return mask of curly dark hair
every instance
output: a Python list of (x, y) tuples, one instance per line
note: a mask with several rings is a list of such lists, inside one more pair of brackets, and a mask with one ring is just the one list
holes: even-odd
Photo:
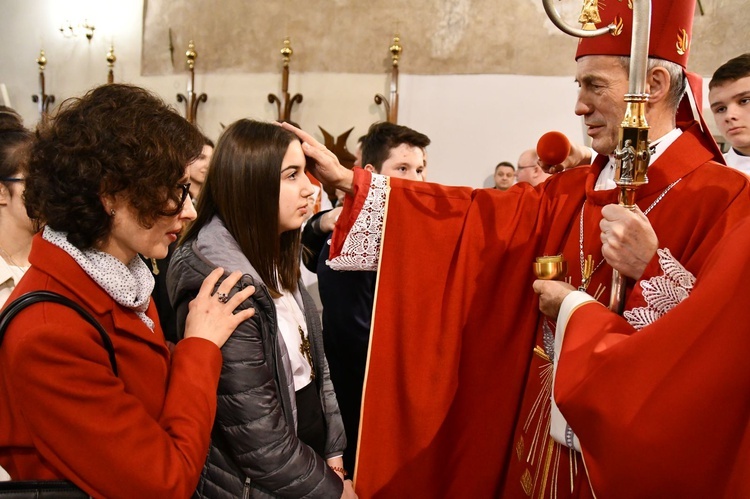
[(110, 233), (112, 220), (102, 204), (102, 196), (123, 195), (137, 215), (139, 223), (147, 229), (161, 216), (175, 216), (181, 209), (181, 193), (176, 185), (186, 176), (186, 165), (200, 154), (203, 144), (202, 134), (155, 95), (144, 89), (132, 85), (110, 84), (93, 89), (81, 98), (66, 100), (53, 118), (39, 126), (30, 155), (26, 180), (25, 203), (30, 217), (58, 231), (66, 232), (69, 241), (80, 249), (88, 249), (104, 242)]

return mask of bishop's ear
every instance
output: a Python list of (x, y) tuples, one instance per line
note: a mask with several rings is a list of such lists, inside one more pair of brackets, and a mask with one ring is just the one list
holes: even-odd
[(671, 78), (668, 70), (662, 67), (654, 67), (648, 72), (646, 88), (646, 92), (649, 94), (649, 101), (651, 104), (662, 101), (668, 97), (671, 82)]

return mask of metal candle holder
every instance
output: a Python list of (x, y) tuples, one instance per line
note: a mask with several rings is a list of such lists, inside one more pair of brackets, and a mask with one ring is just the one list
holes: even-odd
[(47, 59), (43, 48), (40, 52), (39, 57), (35, 60), (39, 68), (39, 75), (40, 93), (36, 95), (32, 95), (32, 102), (38, 103), (38, 108), (42, 122), (46, 119), (49, 109), (49, 105), (55, 102), (55, 95), (47, 95), (45, 92), (45, 75), (44, 71), (47, 63)]
[(293, 50), (290, 43), (290, 38), (286, 37), (284, 41), (284, 45), (280, 51), (283, 61), (282, 80), (283, 114), (281, 109), (282, 101), (279, 97), (272, 93), (268, 94), (267, 98), (269, 103), (276, 104), (278, 120), (280, 122), (291, 122), (291, 112), (292, 108), (295, 103), (300, 104), (303, 100), (303, 96), (298, 93), (291, 97), (288, 90), (289, 76), (289, 65)]
[(106, 60), (109, 68), (108, 73), (107, 83), (110, 84), (114, 83), (113, 69), (116, 61), (116, 57), (114, 54), (114, 49), (113, 44), (111, 44), (109, 50), (106, 55)]
[(382, 94), (376, 94), (374, 100), (377, 105), (383, 105), (386, 113), (388, 122), (396, 124), (398, 115), (398, 87), (399, 65), (400, 56), (403, 50), (398, 33), (394, 35), (392, 43), (389, 49), (392, 60), (390, 91), (390, 100), (386, 99)]
[(185, 102), (186, 116), (186, 120), (192, 124), (196, 124), (197, 110), (199, 103), (208, 101), (206, 92), (198, 95), (194, 92), (194, 74), (195, 62), (198, 55), (195, 50), (195, 46), (193, 40), (189, 40), (188, 49), (186, 52), (187, 64), (190, 73), (187, 88), (187, 96), (178, 93), (176, 98), (178, 102)]

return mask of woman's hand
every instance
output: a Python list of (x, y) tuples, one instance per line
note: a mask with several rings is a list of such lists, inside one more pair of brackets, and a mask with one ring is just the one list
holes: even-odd
[(559, 313), (560, 307), (562, 302), (571, 292), (576, 291), (574, 287), (566, 282), (549, 280), (536, 280), (533, 284), (533, 289), (539, 295), (539, 305), (540, 311), (552, 319), (556, 319)]
[(294, 126), (285, 122), (280, 125), (285, 129), (294, 133), (303, 141), (302, 147), (305, 154), (316, 162), (316, 165), (309, 170), (320, 182), (326, 185), (334, 187), (348, 193), (352, 193), (353, 180), (354, 176), (352, 171), (347, 169), (341, 165), (336, 156), (322, 144), (321, 144), (309, 134)]
[(337, 221), (342, 211), (342, 207), (336, 207), (324, 214), (320, 217), (319, 222), (320, 231), (326, 234), (331, 232), (334, 230), (336, 221)]
[(208, 275), (202, 285), (196, 298), (190, 302), (186, 322), (184, 338), (197, 337), (213, 341), (220, 349), (239, 324), (253, 316), (256, 311), (251, 308), (234, 313), (235, 309), (255, 292), (255, 288), (250, 286), (238, 292), (229, 299), (229, 293), (242, 276), (241, 272), (235, 271), (222, 282), (216, 293), (212, 293), (217, 283), (225, 271), (221, 268), (217, 268)]
[(353, 484), (351, 480), (344, 480), (344, 488), (341, 497), (343, 499), (359, 499), (353, 488)]

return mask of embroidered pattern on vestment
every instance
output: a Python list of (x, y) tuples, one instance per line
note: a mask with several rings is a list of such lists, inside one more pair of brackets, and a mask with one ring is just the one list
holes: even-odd
[(357, 217), (343, 245), (340, 255), (326, 262), (329, 267), (334, 270), (359, 271), (377, 271), (384, 221), (386, 201), (389, 188), (386, 176), (373, 174), (369, 190), (361, 211)]

